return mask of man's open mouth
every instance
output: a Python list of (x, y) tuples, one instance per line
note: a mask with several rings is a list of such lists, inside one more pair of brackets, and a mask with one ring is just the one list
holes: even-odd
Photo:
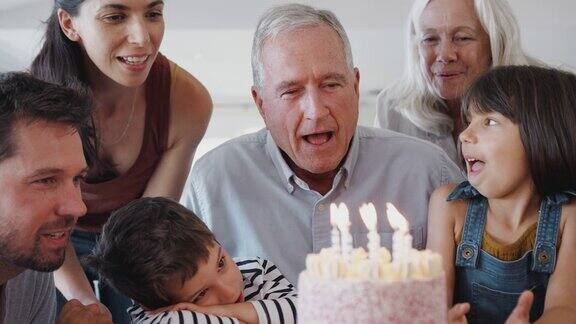
[(334, 132), (330, 131), (326, 132), (321, 132), (302, 136), (303, 139), (308, 143), (314, 145), (320, 145), (324, 144), (328, 142), (333, 138), (334, 134)]

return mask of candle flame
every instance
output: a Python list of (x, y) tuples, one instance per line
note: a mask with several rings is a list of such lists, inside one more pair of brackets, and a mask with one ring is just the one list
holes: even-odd
[(337, 226), (340, 231), (344, 231), (347, 230), (350, 224), (349, 219), (349, 212), (347, 207), (343, 202), (338, 205), (332, 203), (330, 206), (330, 213), (331, 211), (330, 221), (332, 226)]
[(349, 211), (347, 205), (344, 203), (340, 203), (339, 209), (340, 209), (342, 217), (344, 218), (344, 222), (345, 220), (347, 224), (349, 220)]
[(340, 220), (340, 216), (338, 208), (336, 204), (335, 203), (331, 203), (330, 206), (330, 222), (332, 226), (337, 226)]
[(359, 209), (361, 217), (364, 223), (370, 232), (371, 231), (375, 231), (377, 226), (377, 213), (375, 207), (372, 202), (367, 204), (363, 204)]
[(394, 205), (390, 203), (386, 203), (387, 209), (387, 214), (388, 222), (389, 220), (391, 226), (394, 230), (398, 230), (402, 232), (408, 232), (408, 222), (404, 216), (398, 211)]

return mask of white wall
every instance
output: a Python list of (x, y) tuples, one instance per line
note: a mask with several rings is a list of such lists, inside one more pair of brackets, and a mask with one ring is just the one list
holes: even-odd
[[(214, 98), (215, 111), (201, 151), (226, 138), (263, 125), (250, 99), (251, 74), (249, 62), (252, 33), (259, 15), (268, 7), (286, 1), (274, 0), (213, 0), (209, 1), (169, 0), (166, 4), (166, 31), (161, 50), (173, 60), (192, 73), (206, 85)], [(303, 2), (333, 10), (340, 18), (348, 31), (352, 45), (355, 62), (361, 72), (361, 107), (360, 124), (371, 124), (374, 112), (374, 94), (400, 76), (403, 68), (404, 24), (411, 2), (407, 0), (308, 0)], [(576, 18), (576, 0), (509, 0), (521, 27), (523, 43), (528, 53), (551, 64), (576, 67)], [(51, 9), (52, 0), (0, 0), (0, 71), (26, 68), (37, 50), (42, 34), (42, 20), (46, 19)]]
[[(166, 7), (167, 28), (162, 50), (174, 60), (197, 76), (205, 83), (215, 98), (223, 103), (246, 101), (251, 80), (249, 57), (253, 28), (260, 14), (270, 5), (285, 2), (277, 0), (217, 0), (207, 1), (169, 0)], [(362, 73), (363, 92), (367, 93), (381, 88), (401, 74), (403, 62), (404, 23), (411, 1), (405, 0), (308, 0), (303, 2), (331, 9), (339, 16), (350, 35), (356, 62)], [(528, 52), (550, 63), (576, 66), (576, 19), (572, 18), (576, 10), (576, 0), (509, 0), (520, 24), (524, 45)], [(38, 48), (43, 21), (50, 12), (52, 0), (0, 0), (0, 47), (13, 61), (11, 67), (21, 68), (27, 65)]]

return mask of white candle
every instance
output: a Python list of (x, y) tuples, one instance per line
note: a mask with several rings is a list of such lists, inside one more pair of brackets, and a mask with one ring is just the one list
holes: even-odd
[(377, 215), (376, 210), (373, 204), (369, 203), (370, 204), (363, 204), (360, 208), (360, 214), (362, 219), (368, 230), (368, 248), (370, 259), (377, 260), (381, 241), (380, 236), (377, 231)]
[(345, 262), (348, 262), (350, 259), (350, 254), (352, 250), (352, 238), (349, 231), (350, 222), (349, 219), (349, 212), (347, 207), (344, 203), (340, 203), (338, 207), (339, 220), (338, 224), (338, 228), (342, 236), (341, 238), (342, 254)]
[(387, 216), (391, 226), (395, 231), (393, 237), (393, 259), (396, 263), (404, 260), (404, 259), (409, 257), (408, 255), (411, 249), (412, 242), (412, 238), (408, 231), (409, 226), (407, 221), (397, 209), (391, 203), (387, 203)]
[(404, 237), (403, 238), (403, 246), (406, 252), (413, 250), (412, 247), (413, 238), (412, 237), (409, 233), (405, 233)]
[(401, 232), (397, 230), (395, 230), (395, 231), (392, 238), (392, 261), (396, 263), (401, 261), (404, 254), (403, 237), (405, 235)]
[(369, 232), (368, 235), (368, 245), (369, 255), (370, 259), (377, 260), (378, 260), (379, 255), (380, 241), (380, 235), (375, 232)]
[(330, 222), (332, 226), (331, 235), (331, 239), (332, 247), (337, 255), (341, 253), (341, 246), (340, 233), (338, 228), (338, 224), (340, 221), (340, 216), (338, 208), (336, 204), (332, 203), (330, 206)]

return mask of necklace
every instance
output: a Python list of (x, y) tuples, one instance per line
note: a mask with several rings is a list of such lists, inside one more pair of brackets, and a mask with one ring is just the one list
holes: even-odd
[(101, 144), (108, 146), (113, 146), (119, 143), (124, 139), (131, 124), (133, 119), (135, 109), (135, 105), (137, 96), (135, 93), (131, 108), (131, 110), (123, 130), (118, 138), (110, 142), (104, 141), (102, 137), (100, 136), (99, 140)]

